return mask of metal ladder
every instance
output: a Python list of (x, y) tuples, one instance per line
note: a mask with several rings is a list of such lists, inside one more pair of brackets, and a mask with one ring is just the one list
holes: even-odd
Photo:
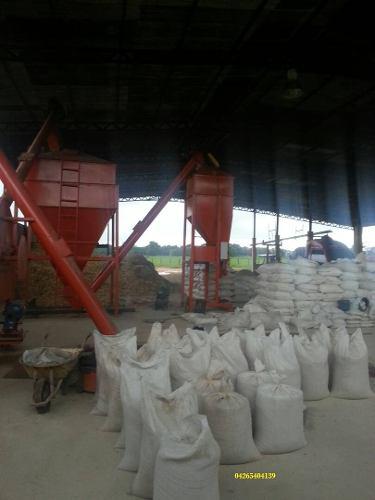
[[(78, 242), (78, 218), (79, 204), (80, 182), (80, 163), (72, 164), (72, 162), (68, 162), (69, 167), (66, 167), (63, 160), (61, 166), (60, 189), (60, 198), (58, 218), (58, 234), (66, 239), (67, 243), (75, 253), (77, 249), (75, 247)], [(66, 238), (65, 233), (63, 236), (62, 232), (65, 228), (63, 223), (64, 219), (73, 221), (72, 238)], [(75, 196), (68, 197), (64, 192), (64, 188), (74, 188)], [(69, 173), (73, 172), (76, 173), (76, 180), (66, 180), (64, 173), (68, 173), (67, 177), (69, 177)], [(71, 213), (71, 209), (74, 209), (74, 213)], [(70, 205), (66, 206), (67, 202)], [(69, 232), (70, 234), (70, 227)]]

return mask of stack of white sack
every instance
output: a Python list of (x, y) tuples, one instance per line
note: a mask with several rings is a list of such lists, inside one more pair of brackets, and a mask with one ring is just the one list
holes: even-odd
[[(205, 264), (194, 264), (192, 286), (192, 293), (194, 298), (202, 301), (205, 297)], [(188, 295), (190, 283), (190, 268), (189, 263), (186, 263), (185, 270), (185, 285), (184, 283), (185, 294)]]
[(343, 292), (342, 299), (351, 300), (357, 298), (360, 293), (359, 289), (361, 277), (361, 268), (358, 262), (354, 260), (344, 259), (339, 259), (336, 264), (336, 266), (341, 272), (341, 285)]
[(257, 295), (256, 300), (260, 305), (265, 306), (267, 310), (271, 310), (281, 315), (286, 321), (292, 316), (294, 311), (293, 294), (295, 290), (294, 282), (295, 280), (295, 269), (293, 265), (279, 263), (277, 264), (265, 264), (260, 266), (257, 270), (259, 274), (257, 282)]
[[(318, 266), (318, 275), (321, 279), (321, 282), (319, 286), (320, 291), (322, 295), (320, 300), (325, 303), (335, 305), (338, 300), (342, 299), (344, 295), (344, 291), (343, 284), (341, 280), (342, 272), (340, 268), (336, 264), (332, 263), (326, 263)], [(351, 282), (347, 282), (346, 286), (348, 287), (353, 286)]]
[(295, 280), (295, 285), (296, 289), (293, 295), (295, 305), (296, 315), (301, 311), (310, 310), (314, 305), (322, 299), (322, 294), (319, 287), (323, 279), (318, 274), (318, 265), (316, 262), (300, 257), (293, 261), (293, 263), (296, 271)]
[(284, 319), (281, 314), (271, 309), (264, 305), (259, 302), (258, 297), (253, 298), (248, 303), (243, 306), (242, 311), (249, 313), (249, 323), (248, 328), (253, 329), (257, 328), (258, 326), (263, 325), (266, 330), (270, 331), (277, 327), (278, 323)]
[[(235, 281), (233, 277), (232, 272), (229, 272), (221, 278), (220, 283), (220, 295), (221, 299), (226, 300), (233, 303), (235, 298)], [(209, 290), (212, 291), (215, 284), (214, 274), (212, 274), (212, 279), (211, 284), (209, 281)]]
[[(246, 270), (235, 271), (229, 268), (226, 275), (221, 278), (220, 285), (220, 295), (221, 299), (227, 300), (234, 304), (234, 305), (241, 306), (250, 300), (256, 293), (255, 289), (256, 287), (256, 274)], [(214, 282), (213, 280), (211, 284), (213, 286)]]

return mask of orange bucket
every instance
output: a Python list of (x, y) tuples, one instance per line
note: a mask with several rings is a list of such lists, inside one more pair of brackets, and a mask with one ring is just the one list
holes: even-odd
[(84, 392), (95, 393), (96, 389), (96, 371), (91, 371), (93, 372), (83, 373), (83, 388)]

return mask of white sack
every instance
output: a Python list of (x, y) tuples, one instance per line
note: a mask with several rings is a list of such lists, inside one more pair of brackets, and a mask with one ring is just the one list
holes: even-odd
[(369, 383), (368, 356), (368, 351), (360, 329), (358, 329), (350, 336), (343, 330), (337, 335), (334, 347), (333, 370), (333, 375), (332, 396), (349, 399), (357, 399), (368, 398), (372, 393)]
[(187, 329), (187, 334), (176, 344), (171, 347), (170, 368), (171, 379), (173, 388), (181, 386), (185, 381), (192, 382), (207, 373), (211, 357), (211, 343), (207, 334), (208, 333)]
[(198, 408), (197, 397), (194, 389), (190, 383), (186, 383), (175, 391), (169, 394), (160, 394), (152, 390), (148, 384), (141, 380), (142, 392), (142, 432), (139, 467), (132, 485), (132, 494), (144, 498), (152, 498), (153, 494), (153, 490), (154, 470), (156, 458), (160, 445), (160, 440), (163, 433), (176, 433), (179, 428), (181, 420), (187, 417), (198, 413)]
[(250, 407), (247, 399), (243, 396), (234, 392), (216, 393), (206, 395), (203, 399), (203, 412), (207, 415), (207, 419), (213, 435), (219, 445), (221, 452), (220, 464), (238, 464), (250, 462), (259, 458), (259, 454), (254, 444), (252, 434), (252, 427)]
[(242, 372), (248, 371), (249, 367), (246, 359), (241, 349), (239, 337), (235, 331), (231, 331), (219, 337), (218, 335), (211, 337), (211, 332), (209, 337), (214, 339), (211, 342), (211, 353), (212, 359), (216, 359), (221, 363), (225, 370), (230, 376), (233, 382), (235, 382), (237, 375)]
[(264, 352), (264, 357), (265, 365), (269, 371), (274, 370), (280, 375), (283, 376), (283, 384), (287, 384), (299, 389), (301, 386), (301, 377), (300, 368), (296, 357), (292, 338), (288, 338), (281, 346), (273, 345), (267, 346)]
[(256, 427), (254, 439), (258, 448), (261, 453), (268, 454), (287, 453), (302, 448), (307, 444), (305, 439), (303, 427), (303, 396), (302, 391), (288, 385), (282, 384), (264, 384), (258, 387), (256, 398)]
[(310, 341), (306, 338), (302, 339), (295, 335), (294, 340), (295, 349), (301, 372), (301, 382), (304, 399), (308, 401), (320, 400), (329, 396), (328, 384), (329, 378), (328, 349), (316, 339)]
[(295, 271), (293, 266), (289, 264), (285, 263), (276, 263), (272, 264), (264, 264), (260, 265), (257, 269), (258, 274), (266, 274), (270, 273), (273, 274), (278, 273), (276, 274), (285, 273), (294, 274)]
[(201, 377), (195, 381), (194, 386), (198, 396), (199, 409), (203, 408), (202, 407), (203, 402), (203, 397), (208, 394), (218, 392), (229, 392), (233, 391), (233, 383), (229, 375), (226, 371), (222, 363), (218, 360), (212, 359), (208, 370), (207, 374)]
[(123, 352), (127, 351), (127, 344), (129, 339), (135, 335), (136, 328), (129, 328), (131, 329), (124, 330), (115, 335), (108, 336), (102, 335), (99, 331), (95, 330), (93, 335), (94, 339), (96, 362), (96, 378), (97, 382), (96, 391), (96, 404), (91, 414), (104, 416), (107, 415), (109, 402), (111, 395), (111, 376), (113, 375), (113, 371), (109, 375), (107, 367), (108, 363), (112, 364), (112, 360), (108, 360), (108, 353), (111, 348), (115, 349), (118, 353), (118, 359), (120, 359)]
[(154, 389), (163, 393), (167, 393), (171, 392), (171, 388), (169, 372), (169, 351), (165, 350), (161, 350), (153, 356), (147, 361), (140, 362), (126, 355), (121, 365), (121, 396), (124, 419), (123, 425), (125, 444), (125, 452), (118, 468), (129, 471), (137, 471), (139, 463), (139, 458), (142, 428), (141, 409), (142, 392), (141, 387), (141, 379), (146, 383), (150, 383)]
[(212, 435), (205, 416), (198, 415), (185, 418), (181, 422), (180, 430), (174, 434), (163, 433), (159, 450), (156, 460), (154, 478), (154, 493), (153, 500), (201, 500), (220, 500), (218, 475), (219, 471), (220, 449)]
[(338, 294), (342, 293), (342, 289), (341, 286), (336, 285), (332, 284), (321, 284), (319, 288), (322, 293), (333, 294)]
[(236, 385), (236, 391), (248, 399), (252, 415), (253, 423), (254, 426), (255, 412), (255, 400), (258, 387), (262, 384), (267, 383), (272, 383), (276, 384), (280, 382), (281, 378), (276, 371), (267, 371), (261, 360), (255, 360), (255, 371), (244, 372), (238, 375)]

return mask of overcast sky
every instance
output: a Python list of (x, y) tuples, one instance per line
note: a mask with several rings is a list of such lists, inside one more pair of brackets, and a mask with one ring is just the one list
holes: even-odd
[[(136, 244), (140, 246), (145, 246), (151, 241), (155, 241), (162, 245), (182, 245), (183, 219), (183, 203), (170, 201)], [(143, 218), (155, 202), (151, 201), (120, 202), (120, 242), (123, 242), (137, 222)], [(253, 214), (249, 212), (234, 210), (231, 237), (231, 242), (250, 247), (253, 231)], [(276, 216), (257, 214), (257, 241), (273, 239), (275, 232)], [(280, 234), (282, 238), (298, 235), (306, 234), (308, 227), (307, 222), (284, 218), (280, 218)], [(352, 247), (353, 243), (353, 234), (351, 230), (337, 228), (319, 224), (313, 224), (313, 231), (319, 231), (329, 229), (333, 230), (330, 236)], [(365, 247), (375, 246), (375, 226), (363, 229), (363, 240)], [(292, 250), (298, 246), (304, 246), (305, 242), (304, 238), (283, 242), (281, 247)], [(105, 243), (108, 237), (104, 233), (101, 242)], [(0, 181), (0, 195), (4, 189)]]
[[(183, 203), (177, 202), (170, 202), (136, 244), (143, 247), (150, 241), (156, 241), (162, 245), (172, 244), (182, 245), (183, 229)], [(155, 202), (137, 201), (139, 202), (120, 202), (120, 241), (127, 237), (137, 222), (142, 219)], [(253, 214), (245, 211), (235, 210), (233, 216), (233, 220), (231, 236), (231, 242), (246, 246), (251, 244), (253, 229)], [(258, 241), (270, 239), (274, 237), (276, 217), (268, 215), (257, 214), (257, 232), (256, 236)], [(309, 223), (292, 219), (280, 218), (280, 236), (285, 237), (306, 234)], [(344, 243), (350, 247), (353, 245), (353, 234), (351, 230), (337, 228), (319, 224), (313, 224), (313, 231), (319, 231), (329, 229), (333, 231), (330, 236)], [(283, 248), (292, 249), (305, 244), (305, 240), (302, 238), (283, 242)], [(368, 229), (364, 230), (364, 243), (369, 246), (375, 245), (371, 240), (375, 234), (374, 228)]]

